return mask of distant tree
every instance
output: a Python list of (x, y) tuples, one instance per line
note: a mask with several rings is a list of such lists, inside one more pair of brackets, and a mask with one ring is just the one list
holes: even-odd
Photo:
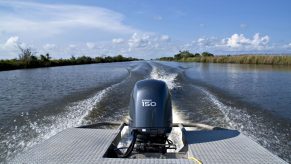
[(195, 57), (199, 57), (202, 56), (198, 53), (195, 53), (194, 56)]
[(41, 54), (40, 56), (40, 60), (42, 63), (46, 61), (46, 57), (45, 56)]
[(95, 57), (95, 62), (98, 63), (103, 63), (104, 61), (105, 60), (101, 57)]
[(23, 48), (20, 46), (18, 46), (19, 50), (20, 50), (19, 59), (19, 60), (23, 61), (27, 61), (30, 60), (32, 55), (34, 55), (31, 49), (32, 48)]
[(125, 58), (121, 55), (117, 55), (115, 58), (115, 61), (119, 62), (117, 61), (121, 61)]
[(18, 47), (20, 51), (19, 58), (20, 62), (24, 65), (25, 68), (33, 67), (37, 67), (39, 63), (37, 57), (36, 58), (35, 53), (33, 53), (31, 48), (23, 48), (20, 46), (18, 46)]
[(46, 58), (48, 62), (51, 58), (49, 53), (46, 53)]
[(38, 61), (37, 56), (33, 55), (31, 55), (30, 59), (33, 63), (34, 62)]
[(211, 53), (207, 52), (203, 52), (202, 55), (204, 57), (212, 57), (215, 56)]
[(72, 55), (70, 59), (71, 61), (75, 61), (77, 59)]
[(140, 59), (129, 57), (123, 57), (122, 55), (118, 55), (113, 57), (109, 56), (105, 56), (92, 58), (88, 56), (83, 56), (76, 58), (73, 56), (69, 59), (51, 59), (50, 55), (48, 53), (44, 55), (42, 53), (38, 56), (36, 56), (34, 52), (29, 48), (24, 48), (19, 46), (20, 53), (18, 59), (2, 60), (0, 58), (0, 71), (16, 69), (29, 68), (55, 66), (73, 65), (80, 64), (105, 63), (103, 62), (118, 62), (129, 61), (138, 60)]
[(45, 66), (46, 67), (51, 65), (51, 61), (50, 60), (51, 58), (48, 52), (46, 55), (42, 55), (41, 53), (40, 58), (40, 64), (41, 66)]
[(186, 51), (179, 51), (179, 53), (175, 55), (174, 54), (174, 58), (179, 60), (180, 59), (185, 58), (194, 57), (194, 54), (190, 53), (187, 49)]
[(91, 57), (85, 56), (80, 56), (82, 57), (78, 57), (76, 60), (76, 63), (79, 64), (88, 64), (93, 63), (93, 59)]
[(105, 58), (104, 56), (104, 61), (107, 62), (113, 62), (113, 58), (110, 56), (106, 56)]

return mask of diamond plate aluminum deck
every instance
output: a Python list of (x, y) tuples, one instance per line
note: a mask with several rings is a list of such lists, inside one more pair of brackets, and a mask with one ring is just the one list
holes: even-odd
[[(102, 158), (107, 149), (120, 130), (77, 128), (72, 128), (64, 131), (39, 144), (27, 151), (19, 155), (8, 163), (23, 163), (27, 164), (42, 163), (108, 163), (136, 163), (140, 164), (145, 163), (171, 163), (176, 164), (189, 163), (193, 164), (195, 161), (187, 159), (130, 159), (108, 158)], [(209, 163), (286, 163), (286, 162), (269, 152), (258, 144), (237, 131), (231, 130), (194, 131), (186, 131), (185, 136), (189, 145), (188, 157), (194, 157), (201, 160), (204, 164)]]
[(276, 163), (287, 163), (261, 146), (257, 143), (239, 132), (235, 130), (213, 130), (211, 131), (187, 131), (186, 136), (187, 141), (189, 145), (189, 153), (198, 159), (199, 159), (205, 163), (237, 164), (244, 163), (253, 163), (264, 164), (268, 163), (272, 164)]

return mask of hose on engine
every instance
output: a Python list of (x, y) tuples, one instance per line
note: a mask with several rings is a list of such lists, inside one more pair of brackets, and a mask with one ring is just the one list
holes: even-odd
[[(132, 152), (133, 151), (137, 136), (137, 132), (134, 130), (132, 132), (132, 137), (133, 137), (131, 142), (125, 153), (123, 154), (119, 152), (120, 153), (117, 153), (118, 158), (128, 158), (129, 156)], [(126, 147), (121, 147), (123, 148), (117, 148), (116, 150), (122, 149)]]

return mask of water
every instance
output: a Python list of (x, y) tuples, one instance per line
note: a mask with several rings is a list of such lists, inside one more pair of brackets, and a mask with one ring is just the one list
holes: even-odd
[(0, 162), (8, 161), (19, 153), (67, 128), (102, 121), (116, 121), (125, 120), (128, 115), (128, 104), (131, 91), (136, 81), (143, 79), (159, 79), (164, 81), (168, 84), (173, 100), (174, 122), (198, 122), (235, 129), (247, 135), (271, 151), (289, 162), (291, 162), (291, 68), (285, 67), (224, 64), (211, 64), (164, 62), (141, 62), (133, 62), (98, 64), (35, 69), (0, 72)]

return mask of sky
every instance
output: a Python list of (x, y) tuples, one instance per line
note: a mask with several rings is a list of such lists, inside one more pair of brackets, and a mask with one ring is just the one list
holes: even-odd
[(180, 51), (187, 50), (200, 53), (206, 51), (219, 55), (236, 54), (291, 54), (291, 0), (245, 0), (241, 1), (235, 0), (145, 0), (89, 0), (85, 1), (69, 0), (50, 0), (28, 1), (0, 0), (0, 59), (8, 59), (17, 58), (19, 54), (19, 46), (23, 48), (30, 48), (37, 54), (49, 53), (54, 58), (67, 58), (84, 55), (93, 57), (98, 56), (114, 56), (119, 54), (146, 59), (151, 59), (166, 56), (172, 56)]

